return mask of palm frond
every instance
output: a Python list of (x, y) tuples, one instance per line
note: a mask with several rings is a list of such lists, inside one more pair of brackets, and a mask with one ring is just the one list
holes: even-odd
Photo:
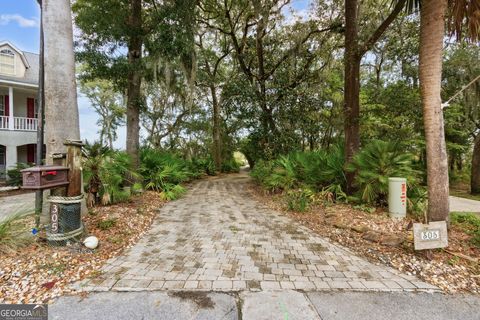
[(448, 23), (449, 29), (452, 35), (456, 35), (457, 40), (459, 41), (463, 38), (464, 34), (468, 40), (475, 41), (480, 41), (480, 1), (476, 0), (449, 0), (449, 10), (448, 15), (449, 21)]

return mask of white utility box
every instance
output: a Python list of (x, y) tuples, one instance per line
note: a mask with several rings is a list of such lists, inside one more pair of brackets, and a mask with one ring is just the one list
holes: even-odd
[(406, 217), (407, 207), (407, 182), (406, 178), (395, 177), (391, 177), (388, 179), (389, 185), (388, 200), (390, 217), (394, 218), (401, 219)]

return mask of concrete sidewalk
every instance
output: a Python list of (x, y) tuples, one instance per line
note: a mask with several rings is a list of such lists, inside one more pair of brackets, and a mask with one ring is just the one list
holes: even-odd
[(49, 319), (102, 319), (106, 320), (139, 319), (245, 319), (250, 320), (277, 319), (290, 320), (294, 319), (355, 320), (365, 319), (372, 320), (400, 320), (423, 319), (448, 320), (452, 319), (473, 320), (479, 319), (480, 297), (471, 295), (447, 295), (435, 293), (375, 292), (313, 292), (305, 293), (300, 291), (285, 290), (281, 291), (265, 291), (257, 292), (249, 291), (224, 293), (220, 292), (153, 291), (131, 292), (111, 292), (93, 293), (85, 298), (75, 297), (62, 297), (49, 307)]
[(35, 209), (35, 194), (34, 192), (28, 193), (4, 197), (0, 197), (0, 221), (12, 215), (19, 213), (33, 212)]
[(480, 213), (480, 201), (464, 198), (452, 196), (450, 196), (450, 211), (453, 212), (469, 212)]

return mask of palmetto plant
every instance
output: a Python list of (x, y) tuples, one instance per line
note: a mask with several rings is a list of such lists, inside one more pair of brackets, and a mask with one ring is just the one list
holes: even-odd
[(412, 168), (413, 155), (403, 152), (397, 143), (376, 140), (367, 145), (358, 153), (354, 156), (353, 160), (347, 167), (348, 171), (357, 173), (355, 181), (358, 192), (358, 196), (361, 201), (369, 203), (384, 204), (388, 195), (388, 177), (404, 177), (411, 183), (415, 183), (417, 172)]
[(297, 178), (295, 168), (295, 163), (292, 157), (286, 156), (280, 156), (280, 158), (274, 161), (273, 169), (270, 175), (266, 178), (265, 183), (268, 188), (273, 191), (278, 190), (286, 190), (291, 189), (298, 184), (299, 180)]
[(101, 185), (100, 174), (100, 169), (102, 165), (104, 158), (112, 153), (112, 150), (98, 142), (90, 143), (87, 141), (82, 149), (83, 155), (83, 179), (85, 184), (85, 188), (87, 193), (87, 203), (90, 207), (94, 205), (97, 201), (97, 200)]
[(98, 142), (91, 144), (87, 142), (83, 149), (84, 160), (83, 165), (84, 181), (86, 186), (87, 196), (87, 202), (89, 206), (93, 206), (101, 197), (101, 202), (105, 205), (126, 200), (129, 196), (128, 192), (124, 191), (123, 187), (132, 183), (129, 179), (131, 178), (135, 179), (139, 177), (133, 170), (131, 158), (124, 152), (114, 151)]
[(326, 150), (320, 150), (312, 152), (307, 152), (297, 153), (295, 157), (297, 164), (297, 176), (308, 185), (319, 190), (327, 187), (331, 185), (337, 185), (345, 188), (346, 180), (344, 169), (344, 148), (340, 145), (335, 145)]
[(168, 200), (173, 200), (185, 192), (185, 189), (178, 184), (189, 180), (196, 175), (189, 170), (189, 164), (183, 159), (171, 154), (152, 149), (143, 149), (141, 156), (141, 162), (140, 171), (146, 181), (145, 188), (161, 192), (161, 197)]

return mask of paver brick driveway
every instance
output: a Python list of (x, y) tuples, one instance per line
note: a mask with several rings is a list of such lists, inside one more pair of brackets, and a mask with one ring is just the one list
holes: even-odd
[(186, 196), (161, 208), (150, 231), (134, 246), (126, 251), (122, 256), (112, 259), (106, 264), (100, 277), (79, 284), (85, 291), (124, 290), (169, 290), (173, 289), (194, 290), (261, 290), (280, 289), (325, 290), (333, 289), (394, 291), (399, 290), (437, 290), (434, 286), (422, 282), (413, 276), (405, 275), (391, 268), (374, 265), (344, 249), (331, 243), (284, 215), (270, 209), (254, 200), (247, 192), (249, 177), (243, 173), (219, 178), (197, 181), (192, 186)]

